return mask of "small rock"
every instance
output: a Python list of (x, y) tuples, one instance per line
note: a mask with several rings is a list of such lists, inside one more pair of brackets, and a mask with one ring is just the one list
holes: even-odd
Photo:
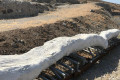
[(24, 45), (25, 44), (24, 40), (19, 40), (19, 44), (20, 43)]
[(14, 48), (18, 48), (19, 47), (16, 43), (12, 43), (11, 46)]
[(95, 12), (95, 10), (90, 10), (90, 12)]
[(0, 42), (6, 41), (2, 38), (1, 37)]
[(64, 26), (66, 26), (66, 23), (63, 23)]
[(21, 53), (25, 53), (27, 51), (23, 50), (18, 51)]

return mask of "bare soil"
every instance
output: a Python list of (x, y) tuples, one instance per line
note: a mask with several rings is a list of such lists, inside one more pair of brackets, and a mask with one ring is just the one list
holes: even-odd
[(60, 21), (72, 18), (81, 16), (85, 16), (91, 14), (90, 10), (92, 9), (95, 10), (100, 8), (93, 3), (86, 3), (88, 4), (84, 4), (80, 5), (82, 4), (70, 5), (59, 6), (57, 10), (56, 8), (56, 10), (51, 12), (51, 11), (45, 14), (39, 14), (38, 16), (26, 18), (15, 19), (5, 20), (0, 20), (0, 24), (1, 28), (0, 31), (4, 31), (16, 29), (20, 29), (24, 28), (33, 27), (40, 26), (44, 24), (49, 24), (57, 22), (55, 21)]
[[(114, 20), (111, 20), (111, 17), (109, 12), (103, 8), (98, 8), (99, 9), (94, 9), (89, 11), (90, 14), (83, 16), (75, 16), (71, 18), (69, 18), (65, 20), (58, 21), (54, 23), (41, 25), (40, 26), (25, 28), (27, 29), (17, 29), (9, 31), (1, 32), (0, 35), (0, 54), (3, 55), (20, 54), (22, 54), (37, 46), (41, 46), (47, 41), (60, 36), (72, 36), (81, 33), (97, 33), (103, 30), (109, 29), (112, 28), (119, 28), (119, 25), (114, 22)], [(94, 6), (96, 6), (98, 7), (98, 4)], [(84, 14), (84, 11), (83, 12)]]
[[(42, 14), (39, 15), (35, 17), (26, 18), (5, 20), (0, 20), (0, 55), (6, 55), (23, 54), (33, 48), (38, 46), (42, 46), (45, 42), (57, 37), (62, 36), (72, 36), (81, 33), (98, 33), (103, 30), (106, 30), (112, 28), (116, 28), (120, 29), (120, 5), (112, 4), (105, 2), (99, 2), (99, 0), (87, 0), (89, 3), (85, 4), (69, 5), (60, 6), (56, 11), (49, 12)], [(120, 74), (119, 67), (119, 58), (120, 60), (119, 53), (119, 47), (114, 50), (108, 56), (108, 57), (103, 58), (103, 60), (99, 62), (84, 74), (77, 79), (75, 77), (75, 80), (89, 80), (87, 79), (94, 80), (118, 80), (120, 79), (119, 72)], [(74, 2), (74, 0), (36, 0), (41, 3), (40, 1), (46, 1), (46, 3), (49, 3), (48, 1), (53, 5), (57, 5), (59, 4), (53, 1), (63, 1), (59, 3), (63, 3), (72, 3), (70, 4), (76, 3), (77, 0)], [(81, 56), (85, 56), (87, 55), (81, 54)], [(26, 0), (29, 1), (35, 1), (33, 0)], [(96, 2), (98, 3), (93, 3), (93, 1)], [(86, 0), (83, 0), (83, 1), (87, 2), (86, 1)], [(78, 0), (80, 2), (81, 0)]]
[(40, 13), (44, 13), (46, 11), (50, 11), (55, 9), (57, 7), (55, 6), (66, 4), (66, 3), (69, 4), (77, 4), (84, 3), (87, 1), (85, 0), (80, 0), (82, 1), (76, 0), (0, 0), (0, 19), (13, 19), (27, 17), (31, 17), (36, 16)]

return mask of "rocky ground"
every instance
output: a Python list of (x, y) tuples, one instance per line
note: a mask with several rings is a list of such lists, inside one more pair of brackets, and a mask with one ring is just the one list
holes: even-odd
[[(120, 29), (120, 5), (108, 3), (106, 2), (102, 2), (98, 0), (75, 0), (75, 3), (73, 0), (46, 0), (47, 1), (43, 3), (47, 5), (47, 7), (45, 6), (43, 7), (47, 8), (49, 7), (50, 12), (45, 12), (45, 10), (42, 11), (46, 13), (39, 14), (39, 12), (33, 17), (31, 17), (27, 16), (27, 18), (23, 18), (26, 16), (22, 16), (20, 20), (19, 17), (21, 16), (17, 17), (19, 19), (11, 19), (14, 17), (9, 17), (9, 21), (6, 17), (6, 13), (5, 16), (0, 18), (2, 19), (4, 18), (7, 20), (0, 20), (0, 54), (3, 55), (22, 54), (23, 54), (33, 48), (42, 45), (47, 41), (60, 36), (72, 36), (81, 33), (99, 33), (100, 31), (109, 29), (114, 28)], [(119, 47), (113, 51), (116, 54), (109, 54), (108, 57), (103, 58), (103, 60), (98, 63), (84, 74), (77, 79), (80, 80), (95, 80), (93, 79), (100, 80), (113, 80), (113, 77), (111, 78), (108, 77), (113, 76), (116, 78), (114, 80), (120, 79), (119, 74), (119, 55), (119, 51), (118, 53), (119, 48)], [(37, 3), (33, 0), (25, 0), (28, 2), (36, 4), (36, 3), (42, 5), (44, 0), (37, 0)], [(56, 4), (56, 1), (60, 2)], [(78, 3), (82, 3), (83, 4), (78, 4)], [(4, 11), (8, 11), (8, 8), (7, 10)], [(49, 1), (50, 1), (50, 5), (49, 2)], [(112, 56), (117, 56), (115, 57)], [(110, 63), (112, 62), (113, 64)]]

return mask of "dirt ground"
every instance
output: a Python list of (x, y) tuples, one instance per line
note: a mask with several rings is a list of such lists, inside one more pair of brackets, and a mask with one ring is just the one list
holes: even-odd
[(4, 20), (0, 20), (0, 24), (1, 28), (0, 31), (4, 31), (22, 28), (34, 27), (43, 25), (44, 24), (49, 24), (54, 23), (58, 21), (66, 20), (67, 19), (81, 16), (85, 16), (91, 14), (90, 10), (92, 9), (95, 10), (100, 8), (93, 3), (86, 3), (88, 4), (84, 4), (80, 5), (82, 4), (70, 5), (59, 6), (57, 10), (55, 11), (49, 12), (45, 14), (41, 14), (37, 16), (33, 17), (25, 18), (16, 19)]
[(46, 11), (50, 11), (55, 9), (57, 7), (55, 6), (66, 4), (78, 4), (83, 3), (87, 0), (79, 0), (81, 1), (75, 0), (0, 0), (0, 19), (14, 19), (28, 17), (32, 17), (36, 16), (40, 13), (44, 13)]
[[(69, 18), (65, 20), (54, 22), (56, 23), (47, 24), (35, 27), (32, 27), (24, 29), (18, 29), (9, 31), (1, 32), (0, 35), (0, 54), (3, 55), (20, 54), (22, 54), (37, 46), (40, 46), (44, 44), (44, 42), (45, 42), (52, 39), (56, 37), (63, 36), (72, 36), (81, 33), (97, 33), (103, 30), (109, 29), (112, 28), (119, 28), (119, 25), (114, 22), (115, 21), (110, 19), (112, 19), (110, 13), (106, 10), (103, 8), (98, 7), (99, 3), (98, 2), (95, 6), (95, 3), (87, 3), (94, 6), (92, 7), (95, 9), (88, 8), (84, 10), (82, 10), (82, 13), (86, 13), (88, 15), (83, 14), (75, 16), (74, 15), (71, 19), (70, 17), (73, 14), (70, 14), (70, 16), (65, 15), (64, 14), (64, 18), (65, 16), (69, 17)], [(70, 6), (69, 9), (67, 6), (67, 12), (68, 12), (70, 8), (70, 12), (71, 10)], [(80, 3), (80, 6), (78, 7), (83, 7)], [(95, 7), (96, 5), (97, 9), (93, 7)], [(56, 12), (56, 14), (57, 16), (58, 12)], [(75, 10), (78, 9), (77, 7)], [(59, 10), (62, 11), (62, 10), (63, 9)], [(87, 4), (82, 4), (85, 5)], [(55, 16), (55, 13), (53, 13), (54, 14)], [(80, 16), (83, 15), (85, 16)], [(28, 24), (29, 26), (29, 23)]]
[[(99, 2), (99, 0), (89, 0), (87, 1), (91, 3), (83, 4), (65, 5), (61, 6), (55, 11), (45, 13), (41, 14), (38, 16), (28, 18), (14, 19), (4, 20), (0, 20), (0, 55), (8, 55), (19, 54), (23, 54), (33, 48), (38, 46), (42, 46), (45, 42), (57, 37), (62, 36), (72, 36), (81, 33), (99, 33), (100, 31), (109, 29), (114, 28), (120, 29), (120, 5), (112, 4), (103, 2)], [(120, 74), (119, 76), (120, 70), (119, 61), (120, 57), (119, 55), (119, 51), (120, 45), (119, 47), (113, 50), (110, 54), (105, 57), (100, 61), (97, 63), (86, 72), (77, 79), (75, 77), (75, 80), (119, 80), (120, 78)], [(97, 1), (97, 3), (93, 2), (90, 2), (93, 1)]]
[(108, 55), (104, 57), (94, 65), (91, 67), (85, 72), (80, 76), (77, 78), (72, 79), (75, 80), (120, 80), (120, 46), (116, 47), (118, 48), (113, 49), (110, 53), (109, 55), (108, 53)]

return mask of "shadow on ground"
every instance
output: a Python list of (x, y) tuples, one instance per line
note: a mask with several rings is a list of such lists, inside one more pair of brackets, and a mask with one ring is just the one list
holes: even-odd
[(120, 12), (113, 12), (112, 9), (115, 10), (120, 10), (119, 6), (120, 8), (120, 6), (115, 5), (117, 6), (114, 5), (116, 4), (110, 4), (112, 5), (105, 3), (97, 3), (95, 4), (104, 8), (106, 10), (113, 16), (120, 15)]
[(99, 63), (97, 63), (90, 68), (88, 69), (90, 70), (88, 70), (76, 79), (75, 77), (73, 80), (94, 80), (99, 77), (103, 76), (105, 74), (109, 74), (116, 70), (117, 69), (120, 58), (120, 46), (116, 47), (118, 48), (113, 49), (110, 53), (110, 54), (107, 55), (100, 60)]
[(112, 12), (113, 16), (118, 15), (120, 15), (120, 12)]

